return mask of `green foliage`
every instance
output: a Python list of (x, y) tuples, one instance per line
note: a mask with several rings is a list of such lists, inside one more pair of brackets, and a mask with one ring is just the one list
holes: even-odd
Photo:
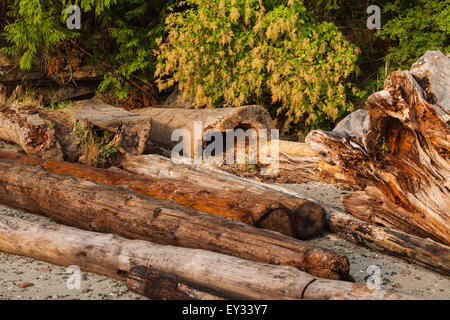
[[(113, 87), (119, 98), (125, 98), (130, 91), (130, 85), (136, 85), (135, 81), (147, 83), (152, 80), (156, 61), (152, 51), (155, 47), (155, 39), (162, 36), (164, 31), (163, 18), (168, 10), (175, 1), (119, 0), (88, 0), (74, 1), (60, 0), (56, 1), (44, 0), (15, 0), (10, 3), (8, 15), (15, 21), (4, 28), (3, 37), (12, 45), (1, 49), (6, 53), (13, 56), (21, 56), (21, 68), (29, 70), (36, 61), (36, 54), (52, 55), (52, 49), (71, 40), (76, 39), (80, 41), (85, 51), (90, 52), (90, 63), (96, 66), (104, 75), (104, 80), (99, 88), (101, 92)], [(72, 4), (78, 4), (83, 11), (82, 30), (67, 30), (66, 23), (68, 15), (65, 9)]]
[(397, 69), (409, 69), (412, 63), (413, 63), (428, 50), (440, 50), (446, 53), (449, 52), (450, 44), (450, 6), (448, 1), (434, 0), (416, 0), (407, 2), (398, 0), (387, 3), (383, 8), (383, 14), (390, 18), (384, 25), (382, 30), (378, 31), (378, 35), (384, 39), (389, 39), (397, 42), (398, 46), (393, 46), (388, 50), (388, 54), (385, 59), (389, 67), (389, 71)]
[(68, 108), (70, 108), (72, 105), (72, 101), (68, 100), (70, 101), (65, 101), (59, 102), (51, 101), (49, 105), (46, 107), (52, 110), (62, 110)]
[(114, 157), (118, 154), (118, 150), (113, 139), (109, 131), (103, 130), (89, 126), (83, 125), (80, 121), (76, 121), (74, 124), (75, 131), (81, 141), (80, 147), (81, 147), (85, 163), (89, 165), (104, 167), (114, 163)]
[(15, 0), (10, 6), (9, 16), (15, 18), (15, 23), (5, 26), (3, 35), (8, 41), (15, 45), (1, 49), (9, 55), (21, 55), (20, 65), (22, 69), (30, 69), (36, 61), (36, 55), (39, 49), (43, 47), (51, 47), (62, 41), (67, 40), (67, 35), (61, 23), (61, 19), (54, 19), (58, 12), (58, 7), (53, 5), (52, 1), (44, 0), (40, 1), (34, 0)]
[[(20, 67), (27, 70), (42, 59), (47, 62), (66, 53), (82, 52), (82, 63), (92, 64), (105, 77), (98, 89), (103, 92), (112, 88), (120, 99), (125, 99), (132, 92), (150, 90), (156, 78), (160, 89), (166, 89), (178, 82), (184, 94), (195, 98), (197, 104), (210, 107), (233, 106), (256, 103), (266, 106), (272, 114), (287, 119), (286, 124), (305, 134), (312, 128), (329, 129), (371, 93), (380, 90), (387, 75), (395, 69), (409, 69), (411, 64), (428, 50), (439, 50), (449, 53), (450, 8), (447, 0), (374, 0), (370, 2), (355, 0), (186, 0), (12, 0), (8, 2), (7, 19), (0, 17), (0, 35), (9, 45), (1, 50), (12, 56), (20, 56)], [(370, 3), (382, 7), (382, 31), (366, 29), (367, 7)], [(66, 26), (67, 15), (66, 8), (72, 4), (78, 4), (82, 10), (82, 30), (68, 30)], [(50, 108), (61, 109), (64, 105), (50, 104)]]
[(158, 86), (162, 89), (168, 88), (177, 82), (184, 94), (194, 97), (197, 105), (210, 107), (237, 106), (253, 103), (277, 106), (278, 114), (282, 113), (287, 119), (287, 124), (300, 123), (309, 128), (328, 126), (352, 109), (352, 104), (347, 100), (353, 86), (345, 81), (355, 69), (357, 54), (356, 48), (348, 42), (332, 23), (324, 22), (317, 22), (307, 14), (306, 8), (301, 1), (284, 1), (282, 6), (278, 1), (240, 0), (192, 0), (183, 3), (191, 8), (171, 15), (166, 19), (167, 38), (159, 47), (159, 59), (156, 73)]

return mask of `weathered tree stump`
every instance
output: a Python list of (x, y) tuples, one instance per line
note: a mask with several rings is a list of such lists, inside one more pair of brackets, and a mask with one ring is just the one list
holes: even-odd
[(411, 72), (397, 71), (390, 74), (385, 83), (385, 90), (375, 93), (369, 98), (366, 107), (368, 111), (360, 110), (345, 119), (331, 133), (318, 130), (310, 132), (306, 141), (313, 151), (324, 156), (325, 161), (343, 169), (347, 174), (357, 176), (368, 184), (363, 191), (347, 194), (343, 199), (346, 211), (363, 220), (406, 232), (424, 238), (430, 238), (446, 245), (450, 244), (450, 109), (449, 101), (450, 65), (450, 56), (446, 56), (439, 52), (428, 52), (411, 68)]

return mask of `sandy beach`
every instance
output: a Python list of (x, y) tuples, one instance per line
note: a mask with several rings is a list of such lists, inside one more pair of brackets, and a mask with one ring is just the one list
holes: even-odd
[[(65, 267), (56, 266), (29, 258), (0, 253), (0, 299), (26, 300), (31, 299), (52, 299), (111, 300), (130, 299), (137, 300), (146, 298), (135, 294), (128, 291), (124, 283), (102, 276), (86, 272), (82, 272), (80, 289), (68, 289), (67, 282), (71, 274)], [(380, 284), (383, 289), (410, 294), (433, 299), (450, 299), (450, 278), (406, 262), (351, 243), (332, 234), (323, 234), (325, 235), (309, 241), (317, 245), (332, 249), (347, 256), (351, 263), (350, 273), (357, 282), (364, 283), (370, 275), (367, 270), (371, 266), (376, 266), (380, 268)], [(342, 209), (341, 196), (348, 192), (329, 185), (318, 183), (307, 183), (296, 185), (280, 185), (289, 190), (305, 197), (316, 201), (326, 206)], [(48, 218), (32, 214), (5, 206), (0, 205), (0, 214), (8, 215), (31, 221), (44, 221)]]

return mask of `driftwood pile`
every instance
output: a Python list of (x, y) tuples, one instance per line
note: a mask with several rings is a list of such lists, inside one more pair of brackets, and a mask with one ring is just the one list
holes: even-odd
[[(67, 266), (75, 264), (84, 269), (125, 281), (130, 290), (157, 299), (404, 299), (412, 297), (367, 288), (366, 284), (355, 284), (349, 273), (350, 266), (347, 257), (330, 250), (304, 242), (328, 230), (358, 243), (410, 261), (450, 276), (449, 225), (448, 98), (437, 73), (447, 61), (436, 53), (428, 53), (422, 59), (427, 62), (409, 72), (397, 72), (389, 75), (385, 90), (370, 97), (367, 108), (352, 114), (332, 132), (313, 131), (307, 138), (307, 144), (280, 141), (280, 175), (294, 176), (301, 181), (326, 181), (361, 190), (344, 197), (347, 213), (336, 211), (275, 186), (241, 178), (213, 167), (175, 163), (163, 156), (151, 153), (169, 154), (175, 143), (170, 138), (175, 129), (183, 129), (195, 136), (193, 121), (203, 121), (203, 130), (214, 129), (223, 132), (229, 129), (271, 129), (273, 124), (267, 112), (259, 106), (211, 110), (153, 108), (130, 112), (110, 106), (98, 100), (80, 101), (62, 112), (31, 106), (14, 107), (7, 104), (0, 105), (0, 139), (20, 146), (22, 152), (0, 151), (0, 203), (50, 217), (55, 222), (32, 224), (6, 216), (0, 215), (0, 250)], [(120, 155), (110, 169), (87, 166), (87, 156), (79, 128), (94, 128), (107, 132)], [(436, 130), (427, 130), (431, 124)]]
[[(92, 96), (96, 93), (98, 85), (101, 81), (101, 77), (93, 67), (81, 65), (74, 67), (68, 66), (63, 70), (58, 70), (58, 72), (49, 72), (48, 68), (45, 68), (45, 60), (41, 60), (29, 70), (24, 70), (20, 68), (20, 63), (19, 58), (10, 58), (0, 52), (0, 103), (5, 103), (8, 98), (15, 98), (28, 89), (35, 91), (42, 103), (48, 104), (52, 102), (57, 103), (70, 99), (79, 99)], [(0, 40), (0, 47), (6, 46), (1, 39)]]

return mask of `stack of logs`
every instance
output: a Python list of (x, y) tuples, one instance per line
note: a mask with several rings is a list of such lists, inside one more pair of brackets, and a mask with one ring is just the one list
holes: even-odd
[[(450, 276), (449, 198), (450, 193), (449, 132), (449, 57), (437, 52), (429, 52), (412, 67), (412, 72), (393, 72), (386, 81), (385, 90), (370, 96), (365, 110), (359, 110), (342, 121), (332, 132), (313, 131), (308, 136), (305, 144), (280, 141), (280, 175), (296, 176), (298, 180), (336, 183), (361, 190), (347, 195), (343, 199), (347, 213), (328, 208), (278, 187), (238, 177), (217, 168), (173, 162), (162, 154), (170, 154), (172, 132), (181, 128), (195, 136), (194, 121), (202, 121), (204, 130), (215, 129), (221, 132), (237, 128), (272, 129), (272, 121), (264, 108), (253, 106), (210, 110), (154, 108), (130, 112), (110, 106), (98, 100), (81, 101), (63, 112), (32, 106), (16, 108), (4, 105), (0, 109), (0, 139), (19, 145), (24, 152), (0, 151), (0, 203), (50, 217), (54, 222), (32, 223), (0, 214), (0, 251), (27, 256), (65, 266), (76, 264), (85, 270), (102, 274), (125, 281), (130, 290), (156, 299), (406, 299), (411, 297), (381, 290), (369, 290), (365, 284), (355, 284), (349, 273), (349, 261), (344, 255), (304, 242), (329, 230), (356, 242)], [(121, 156), (115, 166), (107, 169), (84, 166), (81, 142), (74, 127), (75, 122), (109, 131)], [(160, 154), (147, 154), (156, 149)]]

